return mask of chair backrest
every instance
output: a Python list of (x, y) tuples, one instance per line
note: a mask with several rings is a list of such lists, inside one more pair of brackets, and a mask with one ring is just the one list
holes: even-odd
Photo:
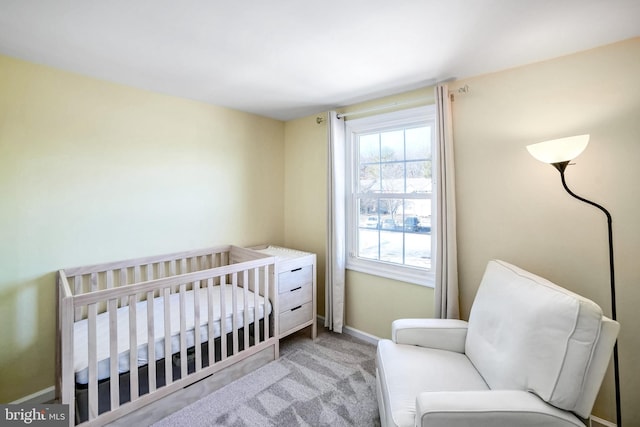
[(608, 364), (619, 328), (619, 324), (603, 316), (601, 308), (593, 302), (506, 262), (495, 260), (489, 262), (471, 310), (465, 352), (491, 389), (526, 390), (536, 394), (545, 401), (557, 407), (574, 412), (585, 418), (589, 415)]

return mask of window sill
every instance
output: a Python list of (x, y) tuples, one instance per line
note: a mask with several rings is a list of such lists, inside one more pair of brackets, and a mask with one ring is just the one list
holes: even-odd
[(409, 283), (432, 288), (435, 287), (435, 276), (433, 272), (423, 270), (415, 268), (400, 266), (377, 261), (367, 261), (356, 259), (347, 262), (346, 269), (372, 275)]

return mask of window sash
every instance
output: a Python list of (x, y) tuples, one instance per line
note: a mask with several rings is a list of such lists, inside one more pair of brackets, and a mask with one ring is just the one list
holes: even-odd
[[(430, 191), (410, 192), (386, 192), (382, 190), (360, 191), (360, 167), (368, 165), (403, 164), (429, 160), (429, 158), (406, 158), (402, 160), (385, 160), (360, 163), (357, 137), (399, 129), (409, 129), (422, 126), (430, 126), (432, 130), (431, 145), (432, 161), (433, 161), (435, 129), (435, 110), (433, 106), (429, 106), (355, 120), (347, 122), (347, 220), (347, 269), (422, 285), (434, 287), (435, 225), (435, 216), (431, 216), (431, 268), (418, 267), (389, 262), (381, 260), (359, 257), (360, 215), (359, 203), (361, 199), (375, 200), (394, 199), (401, 200), (403, 204), (408, 200), (435, 200), (432, 187)], [(402, 262), (407, 262), (405, 257), (406, 241), (403, 234)], [(406, 166), (403, 178), (403, 188), (407, 188)], [(402, 215), (403, 222), (398, 233), (404, 233), (404, 215)], [(380, 249), (380, 240), (378, 240), (378, 252)], [(380, 220), (381, 215), (376, 213)]]

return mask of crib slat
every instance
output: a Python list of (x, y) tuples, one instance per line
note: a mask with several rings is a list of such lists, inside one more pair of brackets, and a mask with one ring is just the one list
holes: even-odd
[[(63, 289), (60, 289), (60, 327), (61, 354), (60, 357), (61, 366), (60, 391), (60, 399), (62, 403), (69, 404), (69, 410), (70, 422), (74, 421), (76, 412), (75, 405), (71, 403), (75, 401), (75, 386), (74, 361), (75, 357), (74, 346), (74, 308), (73, 299), (69, 288), (66, 293)], [(58, 286), (64, 289), (66, 280)]]
[(173, 382), (172, 367), (171, 344), (171, 318), (170, 295), (171, 289), (167, 287), (163, 289), (164, 293), (164, 348), (165, 370), (165, 384), (168, 385)]
[(110, 360), (110, 397), (111, 411), (119, 407), (119, 380), (117, 338), (117, 306), (118, 302), (117, 299), (112, 299), (108, 301), (109, 327), (109, 338)]
[(201, 368), (201, 347), (200, 324), (200, 281), (195, 281), (192, 286), (194, 299), (194, 341), (195, 363), (195, 372), (199, 371)]
[(161, 278), (165, 277), (165, 270), (166, 264), (164, 261), (157, 263), (157, 278)]
[(235, 271), (232, 275), (232, 331), (233, 355), (238, 353), (238, 324), (237, 307), (238, 309), (237, 300), (238, 276)]
[(225, 276), (220, 276), (220, 322), (221, 356), (221, 360), (226, 359), (228, 353), (227, 350), (227, 332), (226, 317), (227, 319), (226, 310), (226, 288), (227, 288)]
[[(74, 296), (82, 294), (82, 276), (75, 276), (73, 277), (74, 287)], [(79, 306), (75, 308), (75, 321), (82, 319), (82, 308), (83, 307)]]
[[(119, 277), (120, 279), (119, 286), (122, 287), (127, 285), (128, 276), (127, 269), (123, 267), (120, 271)], [(120, 307), (125, 307), (127, 304), (128, 297), (127, 296), (123, 296), (120, 303)]]
[[(215, 359), (215, 350), (214, 343), (215, 345), (214, 330), (214, 315), (213, 292), (213, 279), (209, 278), (207, 281), (207, 292), (208, 312), (207, 310), (208, 316), (208, 366), (213, 366)], [(221, 323), (225, 320), (221, 319)]]
[[(177, 269), (177, 260), (171, 260), (169, 263), (169, 276), (172, 277), (176, 275)], [(177, 288), (177, 285), (172, 287), (172, 292), (176, 292)]]
[(156, 367), (155, 340), (154, 305), (155, 303), (153, 291), (148, 291), (146, 300), (147, 304), (147, 331), (148, 365), (148, 383), (150, 393), (156, 390)]
[(140, 265), (136, 265), (134, 268), (134, 276), (133, 283), (139, 283), (141, 280), (141, 267)]
[(98, 416), (98, 391), (97, 368), (97, 333), (96, 328), (97, 304), (91, 304), (87, 306), (88, 310), (87, 324), (88, 332), (88, 402), (89, 406), (88, 411), (88, 417), (90, 421)]
[(243, 302), (243, 317), (244, 345), (244, 349), (249, 348), (249, 313), (249, 277), (248, 270), (245, 270), (242, 272), (243, 276), (242, 280)]
[(90, 286), (91, 292), (98, 290), (98, 277), (97, 273), (92, 273), (90, 276)]
[(211, 255), (212, 259), (212, 268), (214, 268), (220, 266), (220, 255), (219, 253), (215, 253)]
[(131, 402), (137, 399), (139, 394), (138, 379), (138, 365), (137, 361), (138, 357), (137, 338), (137, 305), (136, 307), (137, 298), (135, 294), (129, 296), (129, 336), (130, 340), (129, 349), (130, 353), (129, 364), (130, 386), (130, 390)]
[(257, 344), (260, 342), (260, 333), (259, 316), (260, 300), (259, 296), (260, 288), (260, 280), (259, 269), (257, 268), (253, 270), (254, 286), (253, 285), (254, 298), (254, 327), (253, 329), (254, 343)]
[(106, 288), (109, 289), (113, 288), (113, 270), (109, 270), (105, 272)]
[(186, 337), (186, 318), (185, 314), (186, 310), (186, 284), (182, 283), (180, 286), (179, 294), (180, 328), (180, 358), (181, 378), (185, 378), (188, 372)]
[[(264, 320), (263, 324), (264, 330), (264, 336), (266, 341), (270, 337), (269, 333), (269, 329), (270, 323), (267, 311), (267, 307), (269, 295), (274, 295), (278, 292), (274, 293), (270, 292), (270, 285), (275, 287), (275, 284), (270, 284), (270, 277), (269, 266), (265, 266), (263, 269), (264, 274), (263, 283), (263, 292), (262, 296), (264, 305)], [(273, 306), (271, 312), (273, 313), (277, 312)], [(274, 313), (274, 319), (276, 316)]]

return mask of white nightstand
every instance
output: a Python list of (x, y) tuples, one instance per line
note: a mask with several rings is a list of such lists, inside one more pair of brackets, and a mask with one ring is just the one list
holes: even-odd
[(277, 258), (277, 266), (279, 298), (278, 305), (278, 337), (281, 338), (308, 326), (311, 326), (311, 338), (315, 339), (317, 335), (317, 328), (316, 319), (317, 315), (316, 300), (316, 254), (270, 245), (263, 245), (250, 248)]

